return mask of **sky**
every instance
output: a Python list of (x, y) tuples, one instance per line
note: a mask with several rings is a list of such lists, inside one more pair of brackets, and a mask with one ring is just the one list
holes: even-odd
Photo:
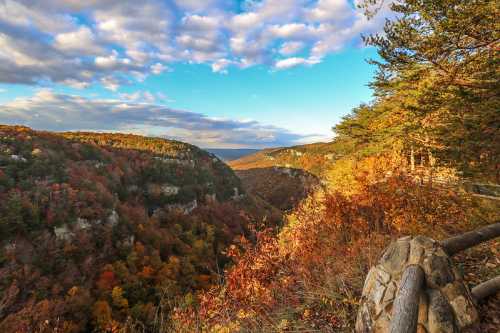
[(26, 125), (36, 129), (59, 131), (78, 130), (125, 132), (164, 137), (188, 142), (204, 148), (265, 148), (331, 140), (333, 133), (330, 129), (354, 107), (373, 98), (368, 85), (376, 69), (365, 60), (377, 57), (375, 49), (363, 46), (360, 35), (380, 32), (386, 17), (391, 17), (386, 3), (374, 18), (368, 20), (356, 6), (358, 0), (147, 0), (138, 1), (110, 0), (0, 0), (0, 123)]

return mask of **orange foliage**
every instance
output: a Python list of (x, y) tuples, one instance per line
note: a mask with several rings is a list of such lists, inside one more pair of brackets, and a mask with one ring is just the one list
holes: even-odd
[(361, 192), (349, 197), (336, 193), (313, 197), (305, 201), (289, 219), (288, 225), (275, 237), (270, 231), (258, 232), (256, 245), (242, 238), (238, 246), (232, 246), (228, 252), (236, 264), (226, 272), (225, 284), (199, 295), (199, 308), (177, 309), (172, 319), (184, 329), (201, 322), (206, 330), (225, 328), (231, 330), (243, 328), (251, 330), (261, 330), (265, 328), (312, 329), (328, 332), (352, 326), (358, 298), (366, 272), (375, 261), (380, 250), (393, 238), (403, 234), (431, 234), (434, 239), (467, 227), (466, 221), (467, 201), (451, 192), (417, 184), (403, 175), (397, 175), (375, 184), (365, 184)]

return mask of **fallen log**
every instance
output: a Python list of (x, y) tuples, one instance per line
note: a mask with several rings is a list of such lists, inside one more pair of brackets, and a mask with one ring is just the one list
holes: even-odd
[(484, 282), (480, 284), (473, 288), (472, 287), (471, 293), (474, 299), (477, 301), (493, 295), (500, 291), (500, 276), (498, 276), (494, 278)]
[(459, 252), (474, 246), (481, 243), (495, 238), (500, 236), (500, 223), (495, 223), (476, 230), (465, 233), (464, 234), (452, 237), (441, 242), (441, 245), (446, 253), (451, 256)]
[(417, 328), (419, 300), (419, 294), (423, 285), (425, 274), (421, 267), (417, 265), (409, 265), (402, 274), (401, 282), (394, 304), (391, 325), (391, 333), (415, 333)]

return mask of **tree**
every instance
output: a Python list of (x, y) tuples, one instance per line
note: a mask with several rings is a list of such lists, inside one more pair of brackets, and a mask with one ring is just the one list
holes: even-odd
[[(405, 124), (408, 146), (416, 146), (425, 151), (430, 151), (445, 161), (451, 161), (466, 174), (477, 172), (495, 175), (496, 181), (500, 180), (498, 165), (500, 130), (500, 93), (499, 61), (498, 52), (500, 37), (498, 26), (500, 10), (495, 0), (447, 0), (443, 1), (411, 0), (397, 0), (390, 7), (396, 14), (396, 19), (386, 22), (383, 35), (372, 35), (364, 38), (366, 43), (376, 47), (381, 60), (371, 60), (379, 68), (372, 86), (375, 90), (378, 105), (393, 103), (400, 114), (400, 124)], [(375, 0), (365, 0), (365, 8), (382, 2)]]
[(102, 300), (96, 302), (93, 307), (92, 313), (94, 317), (96, 324), (96, 326), (102, 329), (105, 329), (112, 321), (112, 312), (111, 308), (108, 303), (108, 302)]

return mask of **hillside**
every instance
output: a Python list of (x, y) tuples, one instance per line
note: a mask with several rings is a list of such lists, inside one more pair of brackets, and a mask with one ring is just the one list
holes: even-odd
[(160, 304), (165, 311), (169, 307), (158, 303), (163, 296), (173, 301), (195, 290), (205, 288), (215, 282), (228, 259), (222, 251), (240, 235), (251, 237), (254, 224), (264, 220), (271, 225), (279, 224), (280, 213), (266, 203), (245, 194), (239, 179), (222, 161), (198, 148), (181, 142), (123, 134), (78, 133), (55, 133), (34, 131), (26, 127), (0, 126), (0, 332), (29, 331), (51, 332), (58, 329), (70, 332), (90, 331), (94, 329), (110, 329), (125, 321), (149, 326)]
[(343, 150), (336, 143), (316, 143), (312, 144), (303, 145), (279, 148), (267, 149), (262, 150), (251, 155), (245, 156), (239, 159), (230, 161), (228, 164), (235, 170), (243, 170), (259, 168), (266, 168), (275, 166), (299, 169), (305, 170), (317, 176), (323, 176), (336, 159), (343, 155)]
[(320, 187), (320, 179), (304, 170), (280, 167), (271, 167), (269, 168), (259, 168), (235, 171), (236, 175), (241, 179), (244, 189), (249, 193), (262, 199), (282, 211), (289, 211), (296, 207), (301, 201)]

